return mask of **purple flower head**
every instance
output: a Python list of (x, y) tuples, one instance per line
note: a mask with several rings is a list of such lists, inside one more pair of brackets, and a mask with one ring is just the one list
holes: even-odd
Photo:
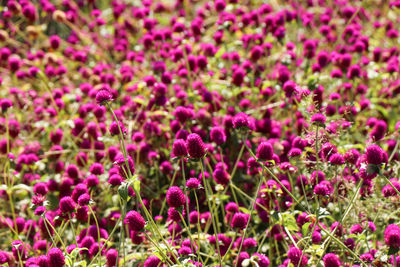
[(234, 202), (230, 202), (226, 204), (225, 208), (226, 212), (235, 213), (237, 213), (239, 209), (238, 208), (237, 204)]
[(170, 207), (177, 208), (182, 206), (185, 205), (186, 201), (186, 198), (184, 194), (180, 188), (176, 186), (173, 186), (169, 188), (166, 195), (167, 202)]
[(331, 191), (329, 186), (325, 183), (322, 182), (318, 184), (314, 187), (314, 194), (322, 196), (326, 196), (330, 194), (330, 190)]
[(224, 170), (224, 168), (216, 168), (213, 173), (213, 177), (215, 181), (219, 184), (226, 185), (230, 181), (230, 177), (229, 173)]
[(261, 142), (257, 148), (257, 151), (256, 155), (258, 159), (263, 160), (271, 160), (273, 155), (273, 149), (272, 145), (268, 142)]
[(135, 211), (129, 211), (126, 215), (124, 221), (124, 223), (128, 225), (130, 229), (137, 232), (141, 231), (144, 227), (146, 222), (145, 221), (141, 214)]
[(206, 153), (206, 148), (204, 143), (202, 139), (198, 134), (194, 133), (190, 134), (189, 134), (186, 141), (187, 148), (189, 156), (192, 158), (198, 159), (204, 157), (204, 156)]
[(350, 149), (345, 153), (344, 158), (346, 162), (354, 165), (356, 164), (360, 156), (360, 153), (355, 149)]
[(339, 153), (336, 153), (332, 154), (329, 158), (329, 162), (334, 165), (343, 165), (345, 162), (345, 160), (343, 156)]
[(372, 164), (377, 165), (381, 164), (384, 160), (384, 152), (382, 148), (377, 145), (374, 144), (369, 146), (366, 149), (366, 159), (368, 164)]
[[(115, 157), (115, 165), (116, 163), (119, 167), (119, 174), (123, 177), (128, 177), (129, 175), (129, 171), (132, 176), (135, 172), (135, 168), (133, 160), (129, 155), (126, 160), (122, 154), (121, 154)], [(127, 166), (128, 164), (129, 169), (128, 171)]]
[(173, 146), (172, 152), (175, 157), (183, 157), (187, 156), (188, 152), (187, 150), (186, 143), (183, 139), (178, 139), (174, 141)]
[(293, 149), (292, 147), (288, 153), (288, 156), (291, 157), (291, 158), (300, 156), (302, 154), (302, 150), (299, 148), (294, 147)]
[(61, 212), (67, 214), (73, 212), (75, 210), (76, 204), (74, 200), (71, 197), (67, 196), (65, 197), (64, 197), (60, 200), (59, 207)]
[(268, 267), (270, 265), (270, 261), (268, 257), (262, 254), (256, 253), (255, 252), (252, 256), (252, 258), (256, 260), (259, 266), (260, 267)]
[(47, 255), (48, 259), (48, 266), (51, 267), (55, 267), (64, 266), (65, 262), (65, 258), (62, 251), (58, 248), (52, 248), (48, 251)]
[(91, 165), (89, 170), (92, 174), (96, 175), (100, 175), (104, 173), (104, 169), (102, 164), (96, 162)]
[(286, 98), (287, 97), (290, 97), (297, 92), (297, 86), (295, 82), (290, 80), (284, 83), (283, 88), (282, 88), (285, 93)]
[(233, 124), (233, 128), (236, 129), (246, 129), (250, 128), (250, 121), (248, 116), (244, 113), (239, 113), (235, 115), (232, 122)]
[(54, 49), (58, 49), (60, 45), (61, 40), (59, 36), (57, 35), (54, 35), (50, 36), (49, 40), (50, 46)]
[(324, 267), (340, 267), (341, 265), (341, 263), (338, 256), (336, 254), (332, 253), (327, 253), (323, 258)]
[[(122, 135), (123, 134), (127, 133), (126, 132), (126, 130), (123, 124), (120, 122), (113, 121), (110, 125), (109, 130), (111, 135), (118, 135), (120, 134), (120, 130), (119, 129), (121, 128)], [(118, 126), (119, 124), (119, 128)]]
[(319, 113), (314, 114), (311, 118), (311, 123), (317, 124), (320, 125), (324, 125), (326, 120), (326, 118), (323, 114)]
[(159, 266), (161, 262), (159, 258), (156, 256), (152, 256), (148, 257), (145, 261), (143, 265), (143, 267), (155, 267)]
[(399, 248), (400, 246), (400, 228), (399, 226), (394, 224), (391, 224), (387, 226), (384, 232), (384, 238), (386, 245), (390, 246), (391, 247)]
[(106, 254), (107, 266), (108, 266), (112, 267), (117, 266), (118, 252), (116, 249), (109, 249)]
[(170, 207), (172, 208), (169, 208), (168, 213), (168, 218), (173, 221), (176, 222), (180, 222), (181, 220), (180, 216), (179, 211), (174, 208)]
[(0, 101), (0, 105), (2, 112), (4, 112), (8, 110), (9, 108), (13, 106), (13, 104), (11, 100), (6, 98), (5, 99), (1, 99)]
[(188, 108), (180, 106), (178, 106), (175, 110), (175, 112), (174, 113), (178, 121), (182, 124), (188, 120), (188, 119), (192, 118), (194, 114), (192, 110)]
[(81, 195), (78, 198), (78, 204), (81, 206), (87, 205), (89, 203), (90, 199), (91, 199), (89, 194), (85, 193)]
[(98, 105), (104, 105), (105, 102), (108, 102), (113, 100), (113, 96), (109, 90), (107, 89), (101, 89), (97, 92), (96, 97), (96, 101)]
[(291, 260), (289, 261), (295, 265), (293, 266), (306, 266), (308, 261), (306, 257), (299, 248), (293, 247), (291, 247), (288, 252), (288, 258)]
[(221, 145), (226, 142), (226, 135), (224, 129), (220, 127), (215, 127), (211, 129), (210, 134), (210, 139), (211, 141), (216, 143), (217, 145)]
[(195, 189), (199, 188), (200, 184), (200, 181), (196, 178), (189, 178), (186, 183), (186, 186), (191, 189)]
[(235, 213), (232, 218), (231, 225), (232, 228), (237, 228), (241, 229), (241, 230), (245, 228), (249, 219), (249, 216), (246, 214), (239, 212), (237, 213)]

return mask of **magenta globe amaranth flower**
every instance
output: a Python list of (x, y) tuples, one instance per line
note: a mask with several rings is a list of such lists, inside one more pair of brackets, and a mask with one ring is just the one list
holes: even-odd
[(249, 216), (246, 214), (239, 212), (237, 213), (235, 213), (232, 218), (231, 225), (232, 228), (237, 228), (241, 230), (245, 228), (249, 219)]
[(232, 121), (233, 127), (235, 129), (248, 129), (250, 126), (250, 121), (248, 116), (244, 113), (239, 113), (235, 115)]
[(307, 258), (299, 248), (293, 247), (289, 249), (288, 254), (288, 258), (289, 258), (291, 263), (295, 266), (306, 266), (308, 261)]
[(182, 139), (178, 139), (174, 141), (173, 146), (172, 152), (175, 157), (183, 157), (187, 155), (188, 153), (186, 145), (186, 142)]
[(130, 229), (137, 232), (141, 231), (144, 227), (146, 222), (145, 221), (141, 214), (135, 211), (129, 211), (126, 215), (124, 221), (124, 223), (128, 225)]
[(314, 114), (311, 118), (311, 123), (313, 123), (321, 126), (325, 124), (326, 118), (323, 114), (319, 113)]
[(65, 258), (62, 251), (58, 248), (52, 248), (48, 251), (47, 255), (48, 259), (48, 266), (51, 267), (61, 267), (65, 265)]
[(69, 213), (73, 212), (75, 210), (76, 204), (74, 200), (71, 197), (67, 196), (61, 199), (59, 203), (59, 207), (61, 212), (66, 214)]
[(256, 155), (258, 159), (263, 160), (271, 160), (273, 155), (273, 149), (272, 145), (268, 142), (264, 142), (260, 143), (257, 149), (257, 151)]
[(340, 267), (341, 265), (341, 263), (338, 256), (336, 254), (332, 253), (327, 253), (323, 258), (324, 267)]
[(156, 256), (152, 256), (148, 257), (145, 261), (143, 265), (143, 267), (155, 267), (159, 266), (161, 262), (159, 258)]
[(118, 255), (118, 251), (115, 249), (109, 249), (106, 254), (106, 256), (107, 266), (108, 266), (112, 267), (117, 266)]
[(199, 188), (200, 184), (200, 181), (196, 178), (189, 178), (186, 183), (186, 186), (191, 189), (195, 189)]
[(187, 148), (189, 156), (192, 158), (198, 159), (204, 157), (206, 153), (206, 148), (204, 143), (202, 139), (198, 134), (194, 133), (190, 134), (189, 134), (186, 141)]
[(341, 154), (337, 153), (332, 154), (329, 158), (329, 162), (334, 165), (343, 165), (345, 163), (345, 159), (344, 158)]
[(96, 101), (98, 105), (104, 105), (105, 103), (113, 100), (113, 96), (109, 90), (105, 89), (101, 89), (97, 92), (96, 97)]
[(384, 159), (384, 152), (382, 148), (377, 145), (374, 144), (369, 146), (366, 149), (366, 159), (368, 164), (371, 164), (378, 165), (382, 163)]
[(224, 170), (224, 168), (216, 168), (213, 173), (213, 177), (215, 181), (219, 184), (226, 185), (230, 181), (230, 177), (229, 173)]
[(215, 127), (211, 129), (210, 134), (210, 140), (218, 145), (221, 145), (226, 142), (226, 135), (224, 129), (220, 127)]
[(169, 188), (166, 195), (167, 202), (170, 207), (177, 208), (185, 205), (186, 201), (186, 198), (184, 194), (180, 188), (176, 186), (173, 186)]
[(387, 226), (384, 232), (384, 239), (387, 246), (392, 247), (399, 248), (400, 246), (400, 227), (397, 225), (395, 224), (391, 224)]

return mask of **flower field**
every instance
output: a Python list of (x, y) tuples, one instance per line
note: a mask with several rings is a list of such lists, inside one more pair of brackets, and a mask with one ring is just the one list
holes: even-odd
[(170, 266), (271, 267), (303, 267), (400, 266), (400, 96), (400, 35), (400, 1), (374, 0), (357, 1), (337, 0), (209, 0), (3, 0), (0, 9), (0, 266), (43, 267), (81, 266), (166, 267)]

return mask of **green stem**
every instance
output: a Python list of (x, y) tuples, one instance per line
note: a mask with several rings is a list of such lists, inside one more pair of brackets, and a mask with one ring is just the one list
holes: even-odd
[(204, 171), (202, 159), (200, 160), (200, 164), (202, 175), (202, 179), (204, 183), (204, 185), (206, 196), (207, 201), (209, 209), (211, 213), (212, 225), (213, 225), (214, 235), (216, 239), (216, 245), (218, 254), (219, 262), (220, 266), (222, 266), (222, 260), (219, 245), (219, 243), (217, 231), (215, 223), (214, 215), (211, 208), (210, 197), (210, 195), (208, 191), (208, 185), (207, 180), (204, 175)]
[[(177, 171), (179, 170), (175, 169), (172, 179), (168, 188), (172, 187), (175, 181), (177, 173)], [(163, 212), (165, 208), (166, 202), (166, 198), (165, 198), (162, 204), (162, 206), (159, 214), (163, 214)]]
[[(100, 229), (96, 216), (93, 211), (90, 205), (88, 205), (88, 207), (91, 213), (94, 218), (97, 229), (98, 240), (99, 246), (99, 250), (101, 251), (102, 247), (101, 249), (101, 244)], [(101, 266), (101, 258), (99, 258), (99, 266)]]
[(388, 160), (389, 164), (390, 163), (397, 151), (399, 147), (400, 139), (398, 138), (396, 142), (396, 143), (395, 147), (390, 156)]
[[(110, 238), (111, 238), (118, 227), (118, 226), (121, 221), (121, 216), (117, 221), (115, 225), (110, 234), (105, 242), (105, 246), (106, 245)], [(101, 253), (101, 249), (99, 249), (98, 253), (93, 258), (89, 264), (88, 266), (91, 266), (92, 264), (100, 254)]]
[[(349, 250), (351, 251), (353, 256), (354, 256), (362, 262), (362, 260), (351, 250), (346, 247), (340, 240), (335, 237), (334, 236), (334, 235), (339, 227), (342, 227), (342, 224), (352, 208), (357, 197), (358, 196), (363, 182), (361, 181), (360, 181), (352, 198), (350, 202), (338, 224), (333, 230), (331, 233), (328, 233), (328, 237), (322, 245), (323, 248), (324, 246), (324, 251), (322, 255), (324, 254), (328, 247), (330, 242), (330, 238), (337, 242), (337, 243), (341, 243), (339, 245), (344, 246)], [(322, 229), (325, 233), (330, 232), (323, 229)], [(319, 226), (320, 226), (319, 222), (317, 222)]]
[(237, 267), (238, 259), (238, 258), (240, 254), (244, 240), (246, 236), (247, 230), (249, 226), (252, 216), (252, 215), (257, 197), (259, 193), (263, 179), (262, 178), (264, 175), (264, 171), (263, 169), (262, 176), (260, 179), (258, 184), (256, 193), (253, 200), (252, 200), (251, 204), (249, 217), (247, 221), (246, 227), (245, 227), (241, 241), (236, 259), (236, 264), (235, 264)]
[[(188, 233), (190, 239), (192, 251), (193, 253), (195, 249), (196, 249), (197, 255), (198, 260), (200, 260), (199, 250), (200, 248), (200, 243), (198, 244), (196, 244), (193, 238), (191, 233), (190, 228), (186, 223), (184, 218), (180, 211), (178, 212), (183, 223)], [(197, 248), (195, 248), (194, 244), (195, 245), (197, 245)]]
[(390, 180), (385, 176), (382, 174), (381, 175), (390, 185), (396, 192), (400, 197), (400, 193)]
[[(264, 165), (262, 165), (263, 169), (265, 169), (273, 178), (281, 187), (297, 204), (304, 210), (310, 213), (307, 208), (303, 206), (297, 198), (283, 185), (279, 179), (279, 178), (276, 177), (269, 168)], [(254, 159), (257, 160), (257, 158), (250, 148), (248, 147), (246, 143), (246, 147), (249, 152)]]
[(165, 254), (162, 249), (158, 246), (157, 242), (155, 242), (145, 231), (144, 233), (145, 235), (148, 240), (157, 248), (161, 255), (167, 263), (171, 266), (175, 265), (174, 264)]
[(234, 235), (232, 240), (228, 248), (226, 253), (225, 254), (222, 259), (222, 262), (224, 262), (225, 258), (228, 254), (228, 251), (229, 253), (232, 246), (236, 239), (237, 235), (237, 231), (234, 231)]

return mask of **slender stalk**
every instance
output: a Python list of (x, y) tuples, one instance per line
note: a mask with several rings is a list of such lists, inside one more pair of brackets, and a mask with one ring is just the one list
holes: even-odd
[(367, 266), (365, 262), (362, 261), (358, 255), (349, 248), (333, 235), (330, 232), (323, 228), (323, 227), (318, 221), (318, 225), (321, 229), (323, 231), (332, 239), (340, 246), (345, 250), (350, 253), (353, 257), (357, 258), (363, 265)]
[[(172, 255), (176, 261), (176, 262), (180, 264), (180, 262), (168, 244), (165, 240), (163, 236), (160, 232), (151, 215), (144, 204), (140, 194), (135, 188), (136, 187), (131, 187), (134, 191), (137, 198), (137, 199), (141, 205), (143, 210), (145, 213), (147, 220), (151, 222), (150, 223), (152, 230), (157, 233), (157, 234), (166, 246), (168, 250)], [(122, 147), (122, 152), (124, 156), (125, 162), (126, 167), (129, 174), (129, 179), (132, 179), (132, 174), (129, 167), (126, 148), (123, 134), (120, 126), (119, 121), (114, 112), (109, 102), (106, 102), (106, 104), (118, 126), (119, 130), (119, 140)], [(124, 220), (124, 218), (121, 219)]]
[[(310, 213), (307, 208), (303, 206), (297, 198), (287, 189), (269, 168), (264, 165), (262, 165), (263, 169), (265, 169), (281, 187), (297, 204), (304, 210)], [(246, 143), (246, 147), (249, 152), (253, 158), (257, 160), (257, 158), (250, 148), (249, 148)]]
[(385, 176), (381, 174), (381, 175), (386, 181), (387, 182), (389, 183), (391, 187), (395, 190), (398, 195), (400, 196), (400, 193), (390, 180)]
[(214, 235), (216, 239), (216, 244), (218, 255), (219, 263), (221, 267), (222, 265), (222, 260), (219, 245), (218, 235), (215, 223), (214, 215), (212, 212), (211, 206), (210, 199), (209, 200), (210, 195), (208, 191), (208, 185), (207, 180), (204, 175), (204, 171), (202, 159), (200, 160), (200, 164), (202, 175), (202, 179), (204, 183), (204, 185), (206, 196), (207, 201), (209, 209), (211, 213), (212, 224), (213, 226), (214, 231)]
[[(189, 226), (187, 225), (183, 216), (181, 213), (182, 212), (178, 212), (183, 223), (185, 228), (186, 228), (187, 231), (190, 239), (191, 244), (192, 252), (196, 249), (197, 255), (199, 261), (200, 259), (199, 251), (200, 245), (201, 244), (196, 244), (192, 236)], [(195, 248), (194, 244), (195, 245), (197, 245), (197, 248)]]
[[(333, 230), (332, 232), (327, 235), (329, 236), (322, 245), (323, 248), (324, 246), (324, 252), (321, 254), (323, 255), (327, 249), (329, 245), (330, 241), (330, 238), (336, 241), (342, 243), (338, 245), (340, 245), (342, 244), (347, 248), (340, 240), (335, 237), (334, 236), (334, 235), (339, 227), (341, 227), (342, 223), (345, 219), (349, 213), (353, 206), (356, 199), (359, 194), (362, 185), (362, 181), (360, 181), (352, 198), (350, 202), (338, 224)], [(356, 258), (360, 260), (362, 262), (356, 254), (351, 250), (353, 256), (356, 255)], [(330, 232), (323, 229), (321, 229), (325, 232)], [(319, 226), (320, 226), (319, 222), (317, 222)]]
[[(182, 175), (184, 182), (184, 189), (186, 201), (185, 200), (185, 205), (187, 217), (188, 224), (187, 222), (187, 225), (181, 213), (179, 213), (184, 224), (187, 229), (189, 236), (191, 240), (191, 247), (193, 252), (194, 250), (194, 248), (192, 242), (194, 243), (191, 232), (190, 225), (189, 211), (188, 196), (186, 185), (186, 178), (184, 168), (184, 158), (181, 158), (181, 165)], [(197, 244), (198, 248), (195, 250), (197, 251), (197, 255), (198, 261), (202, 261), (199, 253), (200, 245), (200, 243)]]
[(397, 151), (399, 147), (400, 141), (399, 137), (396, 142), (396, 143), (395, 147), (390, 156), (388, 160), (389, 164), (390, 163)]
[[(175, 181), (177, 173), (177, 169), (176, 168), (173, 174), (173, 176), (170, 183), (169, 188), (172, 187)], [(166, 202), (166, 198), (165, 198), (162, 204), (161, 211), (160, 209), (160, 214), (163, 214), (163, 212), (165, 208)]]
[(194, 189), (194, 194), (196, 203), (197, 213), (197, 227), (198, 233), (197, 233), (199, 248), (198, 248), (200, 251), (200, 235), (201, 231), (200, 222), (200, 217), (199, 204), (197, 194), (195, 190)]
[[(94, 218), (97, 229), (98, 241), (99, 245), (99, 249), (101, 252), (101, 244), (100, 229), (96, 216), (93, 211), (90, 205), (88, 205), (89, 210), (92, 214), (92, 215)], [(101, 266), (101, 258), (99, 258), (99, 266)]]
[(237, 266), (238, 260), (238, 258), (240, 254), (244, 240), (246, 236), (247, 230), (249, 226), (252, 216), (252, 215), (257, 197), (259, 193), (263, 179), (262, 178), (264, 175), (264, 171), (263, 169), (262, 176), (259, 180), (256, 193), (253, 200), (252, 200), (251, 204), (249, 217), (247, 221), (246, 227), (245, 227), (241, 241), (236, 259), (236, 263), (235, 266)]
[(78, 247), (76, 235), (74, 227), (70, 213), (68, 216), (69, 218), (72, 231), (74, 240), (76, 247)]
[[(245, 143), (243, 143), (237, 158), (233, 169), (231, 175), (230, 175), (232, 179), (233, 179), (237, 169), (238, 164), (243, 154), (245, 147)], [(246, 140), (247, 138), (247, 134), (245, 138)]]
[[(121, 216), (117, 221), (115, 225), (107, 239), (106, 238), (105, 244), (107, 244), (107, 243), (113, 235), (116, 230), (118, 227), (118, 226), (121, 221)], [(101, 249), (99, 249), (99, 250), (96, 255), (95, 255), (91, 261), (88, 266), (91, 266), (92, 264), (101, 253)]]
[(148, 240), (157, 248), (161, 255), (170, 266), (175, 264), (165, 255), (165, 254), (162, 249), (158, 246), (158, 243), (153, 240), (145, 231), (144, 233), (145, 235)]
[(234, 235), (232, 240), (228, 248), (226, 253), (225, 254), (222, 259), (222, 262), (224, 262), (225, 258), (228, 254), (228, 251), (229, 253), (232, 246), (236, 239), (237, 235), (237, 231), (234, 231)]

